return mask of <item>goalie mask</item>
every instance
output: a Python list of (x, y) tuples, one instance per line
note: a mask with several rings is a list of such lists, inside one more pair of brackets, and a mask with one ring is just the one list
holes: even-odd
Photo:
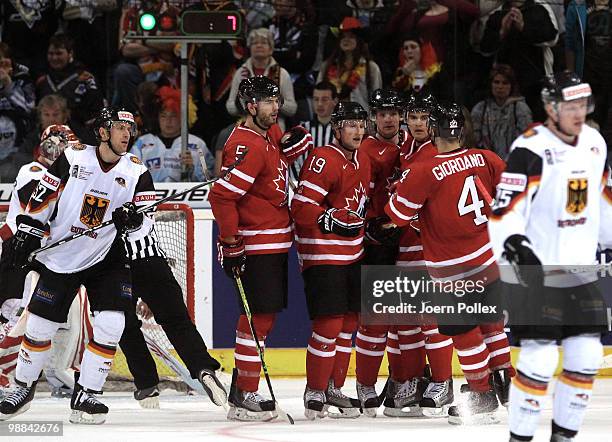
[(455, 103), (440, 103), (430, 112), (429, 121), (430, 129), (433, 133), (433, 137), (439, 137), (445, 139), (460, 139), (462, 135), (465, 122), (465, 118), (459, 105)]
[(67, 125), (59, 125), (55, 124), (46, 128), (41, 135), (41, 139), (39, 147), (40, 155), (46, 159), (51, 164), (57, 159), (64, 150), (64, 149), (70, 145), (76, 144), (79, 142), (72, 130)]

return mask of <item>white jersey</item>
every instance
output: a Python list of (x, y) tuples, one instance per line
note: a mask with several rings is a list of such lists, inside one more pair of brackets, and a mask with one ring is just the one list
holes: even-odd
[[(496, 204), (488, 226), (490, 236), (497, 259), (502, 254), (504, 241), (512, 234), (525, 235), (531, 242), (535, 253), (545, 266), (567, 266), (595, 264), (598, 242), (606, 248), (612, 247), (612, 181), (606, 159), (607, 149), (605, 141), (597, 131), (584, 125), (575, 145), (566, 144), (546, 127), (539, 125), (525, 132), (512, 145), (506, 168), (497, 187)], [(557, 276), (546, 276), (546, 285), (560, 287), (579, 285), (593, 280), (591, 275), (586, 279)], [(509, 277), (505, 279), (509, 282), (516, 282)]]
[(9, 210), (6, 219), (6, 223), (14, 234), (16, 230), (16, 217), (24, 212), (31, 195), (45, 171), (47, 167), (38, 162), (34, 161), (21, 167), (16, 178), (9, 205)]
[[(112, 212), (127, 202), (133, 202), (138, 206), (147, 205), (155, 201), (155, 193), (151, 176), (147, 169), (137, 157), (128, 153), (109, 169), (103, 169), (97, 154), (97, 147), (78, 144), (66, 149), (44, 174), (30, 199), (25, 213), (44, 224), (49, 223), (48, 244), (84, 231), (112, 219)], [(52, 271), (59, 273), (74, 273), (88, 268), (104, 259), (118, 233), (112, 225), (95, 231), (49, 251), (41, 253), (37, 259)]]
[[(131, 151), (135, 155), (140, 158), (149, 170), (153, 178), (154, 182), (180, 182), (182, 173), (181, 150), (181, 140), (180, 136), (173, 141), (171, 147), (168, 149), (161, 139), (156, 135), (150, 133), (142, 136), (137, 139)], [(214, 158), (208, 149), (205, 142), (200, 138), (194, 135), (188, 134), (187, 152), (192, 156), (194, 166), (188, 177), (188, 181), (205, 181), (205, 176), (199, 158), (201, 152), (203, 152), (205, 162), (207, 166), (207, 171), (211, 176), (214, 170)]]

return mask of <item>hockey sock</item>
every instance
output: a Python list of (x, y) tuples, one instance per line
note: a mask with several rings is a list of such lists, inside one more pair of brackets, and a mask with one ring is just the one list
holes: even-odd
[(490, 372), (488, 367), (489, 359), (489, 353), (484, 341), (479, 327), (475, 327), (469, 331), (452, 337), (456, 349), (460, 365), (468, 383), (472, 391), (483, 392), (491, 390), (489, 382), (489, 376)]
[(348, 369), (352, 350), (352, 335), (357, 330), (358, 322), (358, 314), (353, 312), (345, 313), (342, 329), (336, 340), (336, 353), (333, 372), (332, 376), (336, 387), (341, 388), (344, 384)]
[(51, 345), (51, 340), (38, 341), (31, 338), (26, 334), (21, 344), (15, 372), (16, 379), (29, 385), (38, 379), (50, 353)]
[[(234, 356), (236, 369), (238, 373), (236, 386), (240, 391), (254, 392), (258, 390), (261, 368), (261, 361), (257, 349), (255, 341), (251, 333), (248, 321), (246, 315), (240, 315), (237, 326), (236, 333), (236, 342)], [(265, 345), (265, 340), (273, 325), (276, 314), (263, 314), (257, 313), (252, 315), (253, 324), (262, 350)]]
[(425, 338), (425, 350), (430, 367), (433, 382), (444, 382), (452, 377), (452, 366), (453, 344), (452, 339), (448, 336), (440, 334), (436, 325), (425, 325), (421, 327)]
[(594, 376), (590, 375), (585, 375), (567, 371), (563, 371), (559, 376), (555, 388), (553, 402), (553, 422), (563, 429), (577, 432), (582, 424), (587, 408), (588, 402), (592, 394)]
[(388, 326), (384, 325), (372, 326), (361, 325), (358, 330), (355, 343), (356, 351), (356, 373), (357, 381), (362, 385), (371, 386), (375, 385), (380, 367), (385, 351), (387, 339), (387, 332)]
[(405, 382), (407, 378), (406, 369), (402, 363), (401, 356), (401, 352), (399, 346), (398, 328), (392, 325), (387, 335), (387, 345), (386, 349), (390, 373), (390, 377), (394, 380), (401, 383)]
[(81, 362), (81, 371), (78, 383), (85, 388), (95, 391), (101, 391), (105, 382), (107, 376), (111, 369), (113, 360), (116, 352), (116, 346), (103, 345), (93, 340), (88, 343)]
[(319, 316), (314, 319), (312, 325), (312, 334), (309, 340), (307, 349), (306, 360), (307, 386), (312, 389), (322, 391), (327, 389), (328, 382), (332, 375), (336, 353), (336, 339), (342, 328), (344, 320), (344, 316), (339, 315), (337, 316)]
[(510, 347), (508, 339), (503, 327), (503, 322), (501, 321), (495, 323), (482, 324), (480, 328), (484, 338), (484, 342), (486, 345), (489, 352), (489, 367), (491, 371), (503, 369), (509, 369), (510, 375), (511, 377), (515, 375), (515, 371), (511, 364)]
[(30, 313), (27, 322), (25, 335), (21, 344), (15, 372), (16, 379), (29, 385), (38, 379), (50, 353), (51, 345), (51, 340), (55, 334), (60, 324), (49, 320), (32, 313)]
[(541, 412), (544, 397), (546, 393), (548, 383), (536, 380), (528, 377), (524, 374), (520, 372), (513, 378), (510, 388), (509, 401), (509, 428), (512, 435), (516, 436), (520, 440), (531, 440), (536, 430)]
[[(398, 330), (398, 335), (401, 354), (401, 363), (404, 368), (405, 379), (403, 381), (422, 376), (424, 371), (425, 363), (425, 348), (424, 335), (423, 335), (420, 327), (413, 327), (409, 329)], [(394, 379), (399, 382), (401, 379)]]

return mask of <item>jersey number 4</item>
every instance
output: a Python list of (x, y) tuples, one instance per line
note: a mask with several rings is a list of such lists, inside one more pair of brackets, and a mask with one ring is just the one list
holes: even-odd
[[(460, 217), (461, 216), (467, 215), (473, 212), (475, 216), (473, 220), (474, 224), (478, 226), (488, 221), (487, 217), (481, 211), (485, 204), (478, 194), (477, 187), (473, 175), (465, 178), (461, 194), (457, 206)], [(472, 201), (468, 205), (468, 199)]]

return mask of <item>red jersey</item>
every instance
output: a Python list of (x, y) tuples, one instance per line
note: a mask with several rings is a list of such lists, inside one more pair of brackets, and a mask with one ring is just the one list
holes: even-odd
[(278, 141), (283, 133), (277, 125), (271, 127), (265, 137), (241, 124), (233, 130), (224, 147), (223, 154), (223, 168), (228, 168), (248, 147), (248, 152), (242, 161), (228, 176), (215, 182), (209, 194), (209, 200), (214, 215), (219, 227), (221, 237), (243, 235), (246, 254), (270, 254), (287, 252), (291, 246), (293, 237), (288, 207), (287, 176), (288, 161), (278, 147)]
[(370, 203), (367, 213), (367, 217), (371, 218), (384, 215), (384, 207), (389, 199), (389, 194), (388, 187), (396, 176), (399, 166), (400, 146), (408, 139), (408, 134), (402, 130), (399, 134), (399, 145), (394, 143), (379, 139), (373, 136), (369, 136), (362, 141), (359, 150), (367, 155), (369, 159), (371, 167), (371, 179), (369, 184), (370, 192)]
[(400, 168), (403, 172), (412, 163), (423, 159), (427, 159), (437, 155), (438, 151), (432, 141), (428, 140), (418, 146), (415, 139), (409, 136), (401, 146), (399, 159), (400, 163)]
[(291, 213), (295, 223), (298, 256), (303, 270), (312, 265), (347, 265), (359, 260), (363, 254), (363, 230), (356, 238), (347, 238), (331, 233), (323, 233), (318, 226), (318, 217), (328, 208), (349, 209), (363, 215), (368, 194), (371, 170), (368, 156), (359, 149), (354, 153), (352, 161), (347, 159), (340, 149), (332, 144), (314, 149), (301, 168), (299, 185), (291, 204)]
[[(492, 210), (486, 202), (493, 193), (506, 164), (497, 155), (490, 151), (471, 149), (460, 149), (455, 151), (436, 155), (432, 159), (420, 161), (407, 169), (394, 194), (384, 210), (396, 225), (407, 226), (418, 212), (421, 237), (426, 266), (433, 277), (461, 278), (473, 275), (496, 265), (487, 229), (487, 220)], [(487, 191), (489, 196), (483, 195), (483, 189)], [(483, 185), (479, 187), (478, 178)]]

